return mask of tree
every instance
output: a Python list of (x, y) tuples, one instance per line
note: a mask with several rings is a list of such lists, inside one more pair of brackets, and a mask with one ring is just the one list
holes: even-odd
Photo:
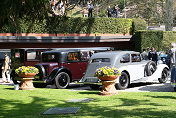
[(166, 7), (166, 22), (165, 27), (166, 31), (172, 31), (173, 25), (173, 0), (167, 0)]
[[(0, 19), (0, 28), (5, 24), (11, 24), (18, 29), (17, 27), (19, 26), (19, 19), (25, 17), (29, 19), (34, 21), (36, 20), (40, 20), (48, 18), (49, 13), (51, 14), (52, 12), (50, 4), (50, 0), (0, 0), (0, 9), (1, 7), (0, 14), (1, 18)], [(69, 10), (73, 9), (76, 5), (84, 4), (84, 3), (89, 0), (63, 0), (66, 9), (66, 13)], [(18, 32), (17, 30), (16, 32)]]

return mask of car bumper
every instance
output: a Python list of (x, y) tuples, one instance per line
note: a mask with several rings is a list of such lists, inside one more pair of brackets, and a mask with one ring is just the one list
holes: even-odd
[(102, 85), (102, 83), (100, 82), (96, 83), (92, 82), (79, 82), (76, 84), (78, 84), (91, 85)]

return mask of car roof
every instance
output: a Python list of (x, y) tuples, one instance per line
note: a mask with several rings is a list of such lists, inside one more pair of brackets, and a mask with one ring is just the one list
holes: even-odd
[(72, 52), (81, 51), (78, 49), (73, 49), (69, 50), (71, 49), (65, 50), (66, 49), (62, 50), (57, 50), (42, 52), (45, 53), (59, 53), (68, 52)]
[(103, 52), (95, 53), (94, 56), (93, 54), (91, 58), (95, 58), (99, 57), (97, 58), (105, 57), (112, 58), (118, 56), (123, 55), (127, 53), (131, 54), (131, 53), (135, 54), (139, 54), (139, 52), (131, 51), (105, 51), (107, 52)]

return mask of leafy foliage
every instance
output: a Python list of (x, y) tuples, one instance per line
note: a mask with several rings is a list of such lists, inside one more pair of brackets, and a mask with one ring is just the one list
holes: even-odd
[(137, 19), (133, 19), (133, 32), (132, 30), (133, 33), (139, 30), (145, 30), (147, 28), (146, 21), (144, 19), (136, 18)]
[(0, 31), (1, 32), (5, 33), (9, 32), (14, 33), (17, 31), (19, 31), (19, 33), (126, 33), (131, 33), (132, 29), (132, 24), (133, 20), (132, 19), (108, 18), (84, 18), (78, 17), (74, 18), (70, 17), (53, 17), (43, 20), (39, 20), (41, 21), (35, 20), (36, 21), (29, 20), (25, 17), (19, 20), (20, 25), (18, 27), (14, 27), (12, 24), (5, 25)]
[(169, 49), (170, 49), (170, 45), (172, 42), (176, 42), (174, 39), (176, 38), (176, 32), (172, 32), (166, 31), (165, 32), (161, 31), (137, 31), (134, 36), (133, 39), (134, 37), (135, 43), (136, 51), (138, 51), (142, 52), (142, 49), (146, 49), (148, 47), (154, 47), (157, 51), (161, 51), (161, 50), (165, 51)]

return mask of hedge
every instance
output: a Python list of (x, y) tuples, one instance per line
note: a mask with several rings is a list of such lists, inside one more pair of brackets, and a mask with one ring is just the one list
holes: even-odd
[(12, 24), (4, 25), (0, 30), (1, 33), (46, 33), (110, 33), (114, 34), (119, 33), (133, 33), (131, 32), (138, 30), (136, 29), (140, 29), (144, 30), (146, 26), (141, 26), (141, 23), (146, 25), (145, 21), (143, 20), (140, 21), (142, 22), (137, 22), (140, 20), (133, 19), (115, 18), (107, 18), (103, 17), (99, 18), (92, 18), (74, 17), (50, 17), (50, 18), (39, 21), (32, 21), (26, 18), (20, 19), (17, 26), (15, 28)]
[(138, 31), (134, 34), (136, 35), (133, 35), (133, 39), (135, 40), (135, 50), (141, 52), (142, 52), (142, 49), (146, 49), (148, 47), (153, 47), (158, 51), (168, 51), (166, 50), (170, 49), (170, 45), (173, 41), (174, 42), (176, 43), (176, 32), (161, 31), (147, 30), (140, 30), (142, 31)]

